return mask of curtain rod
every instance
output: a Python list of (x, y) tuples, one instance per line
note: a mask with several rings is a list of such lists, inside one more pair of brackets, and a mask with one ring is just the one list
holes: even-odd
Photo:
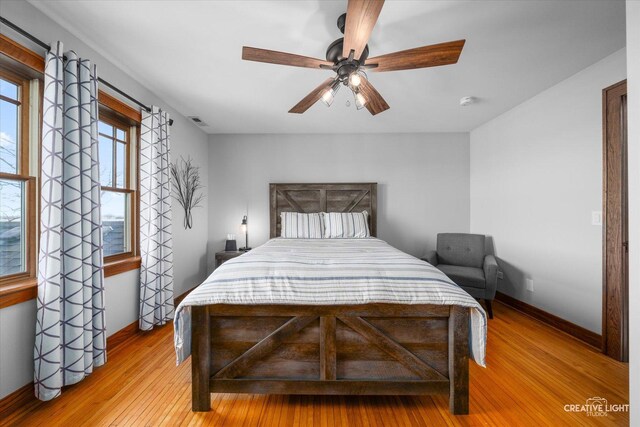
[[(50, 50), (50, 45), (44, 42), (15, 24), (5, 18), (0, 16), (0, 22), (33, 42), (48, 51)], [(136, 104), (148, 112), (151, 112), (151, 108), (116, 87), (107, 81), (99, 77), (98, 76), (98, 81), (102, 84), (108, 87), (112, 90)], [(171, 126), (173, 123), (173, 119), (169, 119), (169, 125)]]

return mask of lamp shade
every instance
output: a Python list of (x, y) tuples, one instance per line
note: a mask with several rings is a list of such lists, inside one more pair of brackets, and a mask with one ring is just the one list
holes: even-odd
[(355, 102), (356, 106), (358, 110), (364, 108), (367, 102), (366, 98), (363, 96), (361, 92), (354, 92)]
[(340, 82), (337, 78), (328, 90), (322, 95), (321, 99), (323, 103), (329, 107), (331, 106), (334, 100), (335, 96), (340, 88)]

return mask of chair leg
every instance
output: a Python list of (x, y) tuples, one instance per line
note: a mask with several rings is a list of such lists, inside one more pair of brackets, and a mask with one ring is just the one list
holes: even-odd
[(487, 299), (484, 300), (485, 304), (486, 310), (489, 316), (489, 319), (493, 319), (492, 301)]

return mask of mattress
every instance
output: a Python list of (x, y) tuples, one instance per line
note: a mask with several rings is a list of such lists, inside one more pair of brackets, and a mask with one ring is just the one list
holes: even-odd
[(307, 305), (337, 305), (379, 303), (453, 305), (470, 308), (470, 350), (472, 358), (481, 366), (485, 366), (486, 330), (487, 324), (485, 312), (477, 301), (436, 268), (428, 263), (403, 252), (376, 238), (352, 239), (292, 239), (276, 238), (240, 256), (226, 262), (218, 268), (183, 300), (176, 310), (174, 321), (174, 341), (178, 365), (189, 356), (191, 348), (190, 307), (213, 304), (259, 305), (278, 304)]

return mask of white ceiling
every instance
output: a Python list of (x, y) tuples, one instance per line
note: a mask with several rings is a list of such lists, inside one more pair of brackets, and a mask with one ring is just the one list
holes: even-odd
[[(578, 1), (574, 0), (538, 1), (387, 1), (369, 42), (370, 56), (463, 38), (467, 40), (458, 64), (435, 68), (384, 73), (369, 73), (370, 79), (392, 108), (373, 118), (366, 110), (356, 111), (353, 105), (346, 107), (347, 91), (343, 89), (330, 109), (319, 102), (303, 115), (287, 114), (288, 110), (332, 72), (241, 61), (241, 47), (245, 45), (323, 58), (328, 45), (341, 35), (335, 24), (336, 18), (346, 10), (346, 1), (113, 1), (67, 0), (52, 2), (31, 0), (33, 4), (131, 75), (185, 116), (197, 115), (210, 125), (205, 130), (210, 133), (306, 133), (427, 132), (468, 131), (625, 46), (625, 3), (621, 0)], [(464, 96), (475, 96), (479, 101), (472, 106), (459, 107), (459, 99)]]

